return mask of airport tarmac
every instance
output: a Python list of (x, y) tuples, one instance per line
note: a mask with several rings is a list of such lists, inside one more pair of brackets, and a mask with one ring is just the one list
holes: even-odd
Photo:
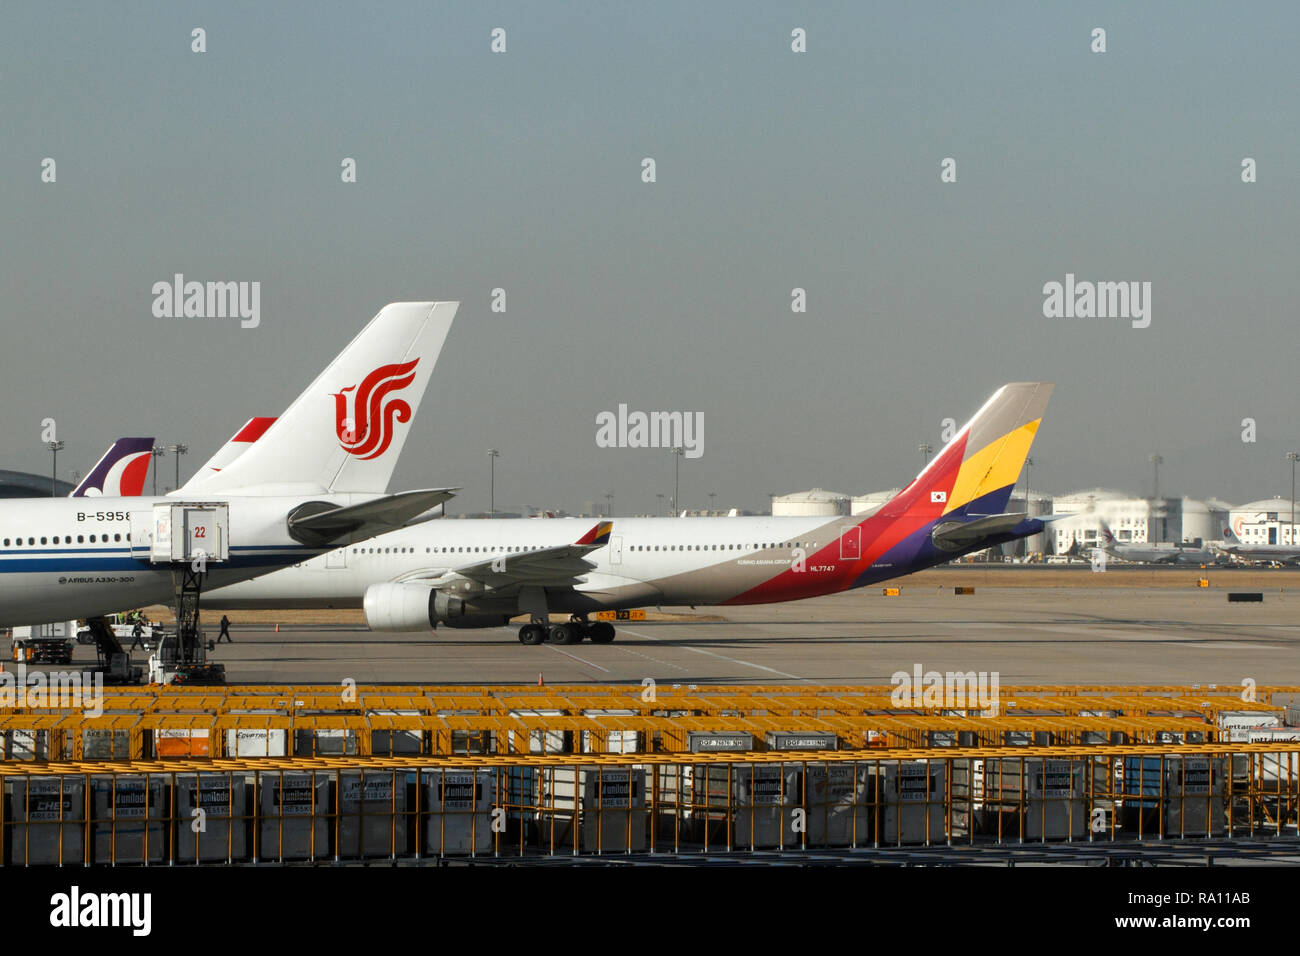
[[(1242, 684), (1300, 684), (1300, 591), (1265, 587), (1263, 604), (1228, 603), (1226, 590), (1189, 587), (978, 587), (974, 595), (958, 596), (945, 586), (907, 586), (900, 596), (887, 598), (876, 587), (790, 604), (699, 609), (701, 620), (690, 619), (690, 608), (664, 608), (685, 615), (681, 620), (619, 623), (617, 640), (611, 645), (522, 646), (514, 628), (380, 634), (352, 624), (283, 625), (277, 634), (270, 624), (241, 625), (239, 612), (231, 612), (235, 644), (218, 646), (213, 658), (225, 664), (230, 683), (334, 683), (350, 678), (360, 683), (537, 683), (627, 682), (712, 683), (885, 684), (896, 670), (996, 671), (1002, 684)], [(215, 635), (215, 619), (205, 612), (205, 631)], [(79, 646), (76, 660), (85, 660), (93, 649)]]

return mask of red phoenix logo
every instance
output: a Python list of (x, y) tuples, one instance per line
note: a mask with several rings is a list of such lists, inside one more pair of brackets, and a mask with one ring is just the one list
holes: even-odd
[[(410, 405), (402, 398), (390, 398), (391, 393), (407, 387), (414, 379), (414, 371), (418, 363), (418, 358), (409, 362), (382, 366), (369, 373), (359, 386), (352, 386), (334, 394), (336, 409), (336, 433), (342, 448), (347, 452), (363, 460), (373, 459), (384, 453), (390, 445), (394, 432), (394, 422), (408, 422), (412, 414)], [(349, 415), (349, 396), (354, 402)]]

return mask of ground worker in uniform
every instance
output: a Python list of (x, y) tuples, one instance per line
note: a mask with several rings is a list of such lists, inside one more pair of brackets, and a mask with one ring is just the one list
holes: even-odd
[(147, 650), (148, 648), (143, 639), (143, 627), (141, 622), (137, 620), (133, 629), (133, 642), (129, 650), (134, 650), (138, 645)]
[(216, 643), (220, 643), (223, 637), (229, 643), (234, 643), (229, 632), (229, 628), (230, 622), (227, 616), (223, 614), (220, 623), (220, 632)]

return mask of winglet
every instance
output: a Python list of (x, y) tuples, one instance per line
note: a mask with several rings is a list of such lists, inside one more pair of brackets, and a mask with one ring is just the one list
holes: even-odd
[(613, 525), (613, 521), (603, 521), (596, 524), (588, 533), (574, 543), (578, 545), (600, 546), (608, 543)]

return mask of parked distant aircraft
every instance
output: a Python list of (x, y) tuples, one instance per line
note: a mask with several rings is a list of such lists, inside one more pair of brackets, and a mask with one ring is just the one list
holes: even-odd
[[(613, 641), (615, 629), (605, 621), (588, 622), (589, 613), (657, 605), (731, 605), (782, 602), (843, 591), (897, 577), (999, 544), (1042, 532), (1046, 521), (1005, 511), (1053, 387), (1043, 382), (1005, 384), (905, 489), (870, 515), (847, 517), (780, 517), (618, 518), (593, 524), (567, 519), (494, 519), (437, 522), (397, 530), (260, 578), (211, 590), (206, 597), (220, 607), (364, 607), (367, 623), (374, 630), (407, 631), (440, 626), (463, 628), (500, 627), (517, 614), (531, 617), (518, 633), (523, 644)], [(571, 613), (569, 623), (549, 625), (549, 612)]]
[(1221, 557), (1216, 551), (1206, 548), (1185, 547), (1181, 544), (1120, 544), (1105, 521), (1099, 519), (1098, 546), (1109, 555), (1127, 561), (1155, 564), (1177, 564), (1198, 565), (1219, 563)]
[(1285, 545), (1256, 544), (1250, 545), (1243, 543), (1230, 528), (1224, 527), (1222, 551), (1241, 559), (1254, 562), (1291, 563), (1300, 560), (1300, 547)]
[(121, 608), (164, 602), (176, 593), (171, 554), (222, 555), (203, 571), (211, 584), (229, 583), (300, 561), (401, 525), (451, 497), (454, 489), (425, 489), (392, 495), (384, 493), (459, 303), (452, 302), (390, 303), (373, 319), (257, 441), (225, 467), (166, 496), (24, 499), (0, 501), (0, 627), (34, 624), (109, 614)]
[(151, 458), (154, 441), (153, 437), (118, 438), (68, 497), (134, 497), (142, 494)]

